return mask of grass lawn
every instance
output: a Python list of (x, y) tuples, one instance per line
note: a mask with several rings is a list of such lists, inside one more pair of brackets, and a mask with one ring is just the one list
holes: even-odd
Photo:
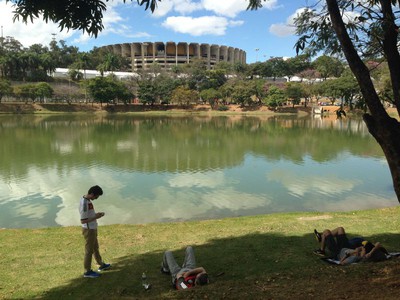
[[(386, 209), (339, 213), (289, 213), (193, 222), (103, 226), (99, 228), (99, 239), (101, 252), (106, 262), (112, 263), (112, 268), (97, 279), (83, 278), (83, 240), (80, 227), (34, 229), (0, 230), (0, 299), (7, 299), (227, 299), (387, 299), (397, 299), (400, 294), (400, 259), (396, 258), (385, 262), (373, 263), (362, 263), (344, 267), (326, 264), (311, 252), (318, 246), (312, 233), (314, 228), (321, 230), (341, 226), (345, 228), (350, 237), (361, 235), (373, 241), (379, 241), (390, 251), (400, 251), (399, 219), (400, 207)], [(188, 245), (194, 246), (198, 265), (206, 268), (210, 275), (211, 285), (184, 291), (176, 291), (171, 288), (170, 277), (159, 272), (163, 251), (173, 249), (179, 262), (183, 260), (184, 248)], [(141, 275), (145, 271), (152, 289), (145, 291), (141, 284)]]

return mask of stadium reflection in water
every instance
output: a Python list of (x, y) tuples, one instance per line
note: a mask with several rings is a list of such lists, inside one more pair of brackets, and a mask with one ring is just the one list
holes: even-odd
[(296, 211), (346, 211), (398, 205), (393, 189), (387, 163), (379, 146), (369, 134), (361, 119), (347, 119), (277, 116), (238, 116), (222, 117), (200, 116), (148, 117), (136, 115), (90, 115), (64, 116), (0, 116), (0, 133), (2, 140), (0, 151), (0, 228), (28, 228), (79, 225), (78, 201), (91, 185), (100, 184), (106, 193), (96, 202), (96, 210), (106, 212), (106, 217), (100, 220), (101, 224), (164, 222), (218, 218)]

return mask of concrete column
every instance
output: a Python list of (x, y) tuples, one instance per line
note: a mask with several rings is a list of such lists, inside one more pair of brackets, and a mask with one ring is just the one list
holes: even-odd
[(209, 70), (211, 67), (211, 48), (209, 44), (205, 45), (207, 46), (207, 69)]
[(132, 72), (135, 72), (136, 70), (135, 62), (134, 61), (135, 55), (135, 51), (133, 45), (133, 43), (130, 43), (131, 60), (131, 68)]
[(142, 69), (145, 69), (147, 67), (147, 63), (145, 62), (145, 58), (147, 55), (147, 51), (148, 43), (141, 43), (141, 49), (142, 65)]

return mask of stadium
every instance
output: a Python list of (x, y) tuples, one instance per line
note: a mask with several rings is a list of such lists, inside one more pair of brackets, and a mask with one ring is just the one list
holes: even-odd
[(101, 47), (107, 49), (109, 52), (129, 58), (131, 61), (132, 72), (148, 68), (155, 63), (165, 69), (170, 69), (174, 66), (189, 64), (194, 61), (199, 60), (204, 61), (208, 69), (213, 69), (216, 64), (222, 61), (232, 64), (239, 63), (246, 64), (246, 52), (240, 49), (222, 45), (179, 42), (153, 42), (133, 43), (126, 43), (109, 45)]

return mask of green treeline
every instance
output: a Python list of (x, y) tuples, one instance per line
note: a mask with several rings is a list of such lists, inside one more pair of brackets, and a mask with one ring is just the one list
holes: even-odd
[[(243, 106), (254, 106), (265, 105), (274, 108), (284, 105), (304, 105), (324, 101), (331, 104), (344, 105), (351, 109), (355, 107), (365, 109), (365, 104), (358, 86), (347, 65), (336, 58), (324, 55), (313, 60), (306, 54), (287, 59), (274, 57), (264, 61), (248, 64), (220, 62), (211, 70), (200, 60), (195, 59), (188, 64), (174, 66), (168, 71), (156, 63), (151, 65), (146, 69), (135, 72), (135, 76), (119, 79), (112, 73), (118, 71), (131, 71), (129, 58), (119, 56), (100, 48), (95, 48), (88, 52), (80, 52), (77, 47), (69, 46), (63, 41), (52, 41), (48, 46), (36, 44), (26, 48), (18, 41), (11, 37), (2, 38), (0, 50), (0, 102), (8, 100), (26, 102), (58, 102), (73, 103), (77, 102), (122, 103), (129, 104), (136, 100), (144, 104), (177, 104), (182, 105), (202, 103), (210, 103), (214, 109), (225, 110), (227, 104), (239, 104)], [(388, 66), (383, 62), (377, 60), (371, 73), (383, 100), (390, 102), (391, 97)], [(68, 68), (68, 76), (62, 80), (51, 76), (57, 68)], [(89, 79), (87, 74), (87, 70), (97, 70), (103, 76)], [(295, 76), (299, 77), (301, 82), (286, 82)], [(104, 78), (105, 72), (112, 74)]]

